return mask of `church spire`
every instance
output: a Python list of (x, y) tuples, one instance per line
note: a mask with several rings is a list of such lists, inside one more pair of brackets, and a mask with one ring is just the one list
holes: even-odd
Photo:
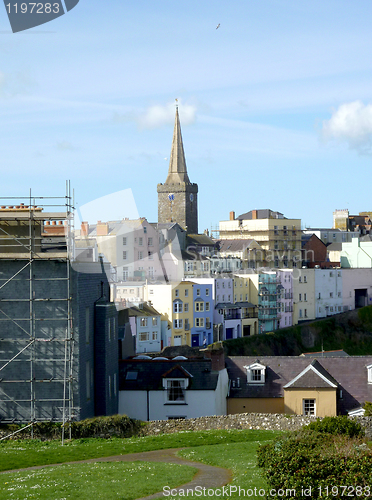
[(174, 184), (183, 183), (190, 184), (190, 181), (187, 172), (186, 164), (183, 145), (181, 130), (178, 111), (178, 105), (176, 105), (176, 110), (174, 130), (172, 144), (169, 167), (168, 175), (166, 180), (166, 184)]

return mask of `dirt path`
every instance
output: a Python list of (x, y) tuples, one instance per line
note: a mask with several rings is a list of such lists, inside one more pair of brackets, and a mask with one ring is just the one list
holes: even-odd
[[(208, 488), (219, 488), (231, 482), (232, 478), (232, 474), (229, 470), (217, 467), (206, 465), (199, 462), (190, 461), (177, 456), (176, 453), (185, 448), (171, 448), (173, 449), (159, 450), (106, 457), (70, 462), (65, 462), (62, 464), (52, 464), (39, 466), (35, 466), (27, 468), (0, 472), (2, 473), (19, 472), (19, 471), (39, 469), (47, 467), (54, 467), (58, 465), (103, 462), (131, 462), (135, 461), (162, 462), (192, 466), (198, 469), (198, 471), (191, 482), (178, 486), (178, 488), (189, 489), (194, 489), (196, 486)], [(147, 500), (164, 497), (163, 492), (161, 492), (145, 497)]]

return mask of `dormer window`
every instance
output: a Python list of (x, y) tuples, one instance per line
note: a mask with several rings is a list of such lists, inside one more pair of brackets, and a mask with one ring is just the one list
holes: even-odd
[(243, 367), (247, 369), (247, 383), (250, 384), (264, 384), (265, 382), (265, 371), (266, 367), (260, 363), (256, 362), (251, 365)]
[(163, 379), (163, 388), (166, 389), (166, 403), (171, 404), (186, 404), (185, 390), (187, 389), (189, 381), (187, 378), (183, 379), (179, 378), (174, 378), (170, 379)]

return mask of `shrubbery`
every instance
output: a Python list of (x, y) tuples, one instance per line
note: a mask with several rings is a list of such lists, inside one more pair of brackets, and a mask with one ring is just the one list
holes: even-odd
[[(372, 486), (372, 451), (362, 439), (357, 427), (350, 426), (339, 417), (333, 417), (341, 422), (332, 420), (322, 425), (314, 422), (316, 430), (312, 429), (312, 424), (298, 431), (287, 434), (266, 445), (262, 446), (258, 449), (258, 464), (263, 470), (269, 486), (269, 490), (296, 490), (296, 497), (307, 496), (311, 498), (319, 498), (329, 496), (335, 499), (349, 497), (368, 496), (372, 495), (372, 489), (368, 491), (368, 486)], [(304, 490), (311, 488), (311, 495), (304, 495)], [(342, 490), (341, 486), (350, 486), (349, 490)], [(359, 437), (349, 437), (349, 433), (354, 436), (359, 433)], [(271, 495), (270, 498), (282, 498), (282, 495), (276, 497)], [(340, 489), (330, 490), (333, 486)], [(358, 486), (358, 490), (352, 489)]]
[(312, 430), (322, 433), (326, 433), (336, 435), (345, 435), (349, 437), (361, 437), (365, 434), (361, 424), (351, 419), (346, 416), (340, 416), (338, 417), (325, 417), (310, 423), (307, 427)]
[(372, 402), (367, 402), (364, 404), (365, 416), (372, 416)]
[[(125, 438), (139, 435), (145, 423), (141, 421), (130, 418), (125, 415), (108, 416), (96, 417), (71, 423), (71, 434), (72, 438), (109, 437), (116, 437)], [(33, 436), (44, 439), (60, 439), (62, 431), (62, 423), (46, 421), (44, 422), (38, 422), (33, 425)], [(0, 430), (3, 430), (10, 434), (20, 430), (22, 431), (14, 435), (15, 439), (29, 438), (31, 434), (31, 427), (22, 425), (12, 424), (0, 426)], [(69, 424), (65, 423), (65, 437), (69, 437)]]

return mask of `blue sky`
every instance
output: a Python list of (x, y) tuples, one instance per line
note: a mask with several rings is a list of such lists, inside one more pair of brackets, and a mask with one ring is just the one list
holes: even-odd
[[(140, 215), (152, 222), (157, 220), (157, 184), (166, 180), (174, 120), (174, 101), (178, 98), (186, 160), (190, 179), (199, 184), (199, 232), (216, 224), (234, 210), (237, 215), (256, 208), (268, 208), (282, 212), (287, 218), (301, 218), (304, 225), (314, 227), (331, 227), (333, 209), (348, 208), (352, 214), (372, 209), (370, 190), (372, 119), (372, 3), (368, 0), (309, 1), (275, 0), (247, 1), (193, 0), (186, 2), (140, 0), (136, 2), (82, 0), (67, 14), (49, 23), (21, 33), (12, 34), (5, 10), (0, 11), (0, 93), (2, 196), (27, 196), (29, 189), (37, 196), (64, 195), (66, 179), (70, 179), (79, 206), (116, 191), (131, 189)], [(124, 199), (122, 217), (126, 216)]]

